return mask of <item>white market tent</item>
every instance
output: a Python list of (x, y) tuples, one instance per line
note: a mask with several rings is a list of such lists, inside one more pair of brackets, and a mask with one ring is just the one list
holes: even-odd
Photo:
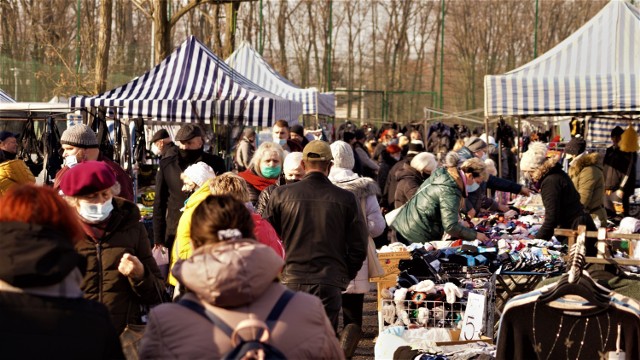
[(335, 93), (321, 93), (315, 88), (301, 88), (295, 85), (272, 68), (265, 60), (248, 42), (244, 41), (234, 53), (226, 60), (227, 64), (248, 79), (272, 93), (287, 99), (303, 103), (303, 113), (306, 115), (318, 115), (335, 116)]
[(10, 96), (0, 89), (0, 103), (15, 103), (16, 101)]
[(632, 5), (626, 2), (614, 0), (609, 3), (594, 17), (574, 33), (548, 52), (519, 68), (502, 75), (485, 75), (485, 116), (538, 116), (604, 114), (627, 114), (640, 113), (640, 12)]
[(288, 120), (290, 124), (296, 124), (302, 112), (302, 104), (282, 98), (253, 83), (231, 68), (195, 37), (191, 36), (166, 59), (143, 75), (122, 86), (95, 96), (78, 96), (70, 98), (69, 103), (71, 108), (108, 107), (121, 118), (150, 118), (154, 120), (175, 123), (203, 122), (231, 123), (238, 120), (249, 126), (270, 126), (278, 119)]

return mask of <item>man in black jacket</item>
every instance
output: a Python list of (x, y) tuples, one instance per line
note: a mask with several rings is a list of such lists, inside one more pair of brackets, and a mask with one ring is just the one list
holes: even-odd
[(182, 191), (183, 183), (179, 175), (189, 166), (198, 162), (203, 162), (210, 166), (216, 174), (223, 174), (226, 170), (223, 159), (218, 156), (206, 153), (202, 150), (204, 144), (202, 130), (197, 125), (187, 124), (180, 128), (174, 139), (179, 142), (179, 148), (177, 154), (161, 159), (156, 179), (155, 197), (153, 208), (153, 227), (154, 243), (171, 248), (174, 240), (179, 219), (181, 214), (180, 210), (190, 194)]
[(341, 292), (345, 290), (350, 280), (354, 279), (366, 256), (368, 230), (355, 197), (352, 193), (333, 185), (327, 177), (331, 166), (332, 154), (328, 144), (320, 140), (314, 140), (304, 147), (302, 164), (307, 173), (301, 181), (276, 188), (273, 192), (264, 216), (273, 226), (282, 239), (287, 256), (281, 279), (284, 284), (293, 290), (307, 292), (317, 296), (322, 300), (328, 317), (335, 330), (338, 325), (338, 316), (341, 306)]
[(154, 133), (154, 134), (150, 141), (151, 145), (151, 150), (154, 155), (163, 158), (169, 157), (178, 153), (178, 148), (172, 140), (167, 130), (165, 129), (161, 129)]

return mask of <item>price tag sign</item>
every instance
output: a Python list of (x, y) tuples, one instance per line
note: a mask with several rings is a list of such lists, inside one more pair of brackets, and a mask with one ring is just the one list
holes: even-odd
[(459, 338), (460, 341), (473, 340), (480, 339), (480, 334), (483, 324), (483, 319), (485, 308), (485, 297), (486, 296), (470, 292), (468, 296), (467, 306), (463, 318), (462, 326)]

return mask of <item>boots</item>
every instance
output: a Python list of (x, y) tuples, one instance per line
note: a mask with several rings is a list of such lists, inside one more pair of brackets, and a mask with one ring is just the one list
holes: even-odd
[(356, 324), (348, 324), (341, 332), (339, 341), (347, 359), (353, 358), (353, 355), (362, 336), (361, 328)]

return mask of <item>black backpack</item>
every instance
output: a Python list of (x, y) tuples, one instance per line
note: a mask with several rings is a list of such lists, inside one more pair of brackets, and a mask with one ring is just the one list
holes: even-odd
[[(289, 290), (285, 290), (273, 307), (265, 322), (257, 319), (247, 319), (239, 322), (234, 329), (213, 313), (207, 310), (200, 304), (191, 300), (183, 299), (177, 303), (188, 308), (202, 316), (229, 336), (233, 349), (222, 357), (222, 359), (241, 359), (245, 360), (256, 359), (286, 359), (283, 353), (275, 347), (268, 343), (271, 330), (284, 310), (286, 306), (295, 293)], [(257, 331), (254, 333), (261, 335), (250, 339), (244, 339), (239, 335), (240, 331), (247, 328), (262, 329), (261, 333)]]

